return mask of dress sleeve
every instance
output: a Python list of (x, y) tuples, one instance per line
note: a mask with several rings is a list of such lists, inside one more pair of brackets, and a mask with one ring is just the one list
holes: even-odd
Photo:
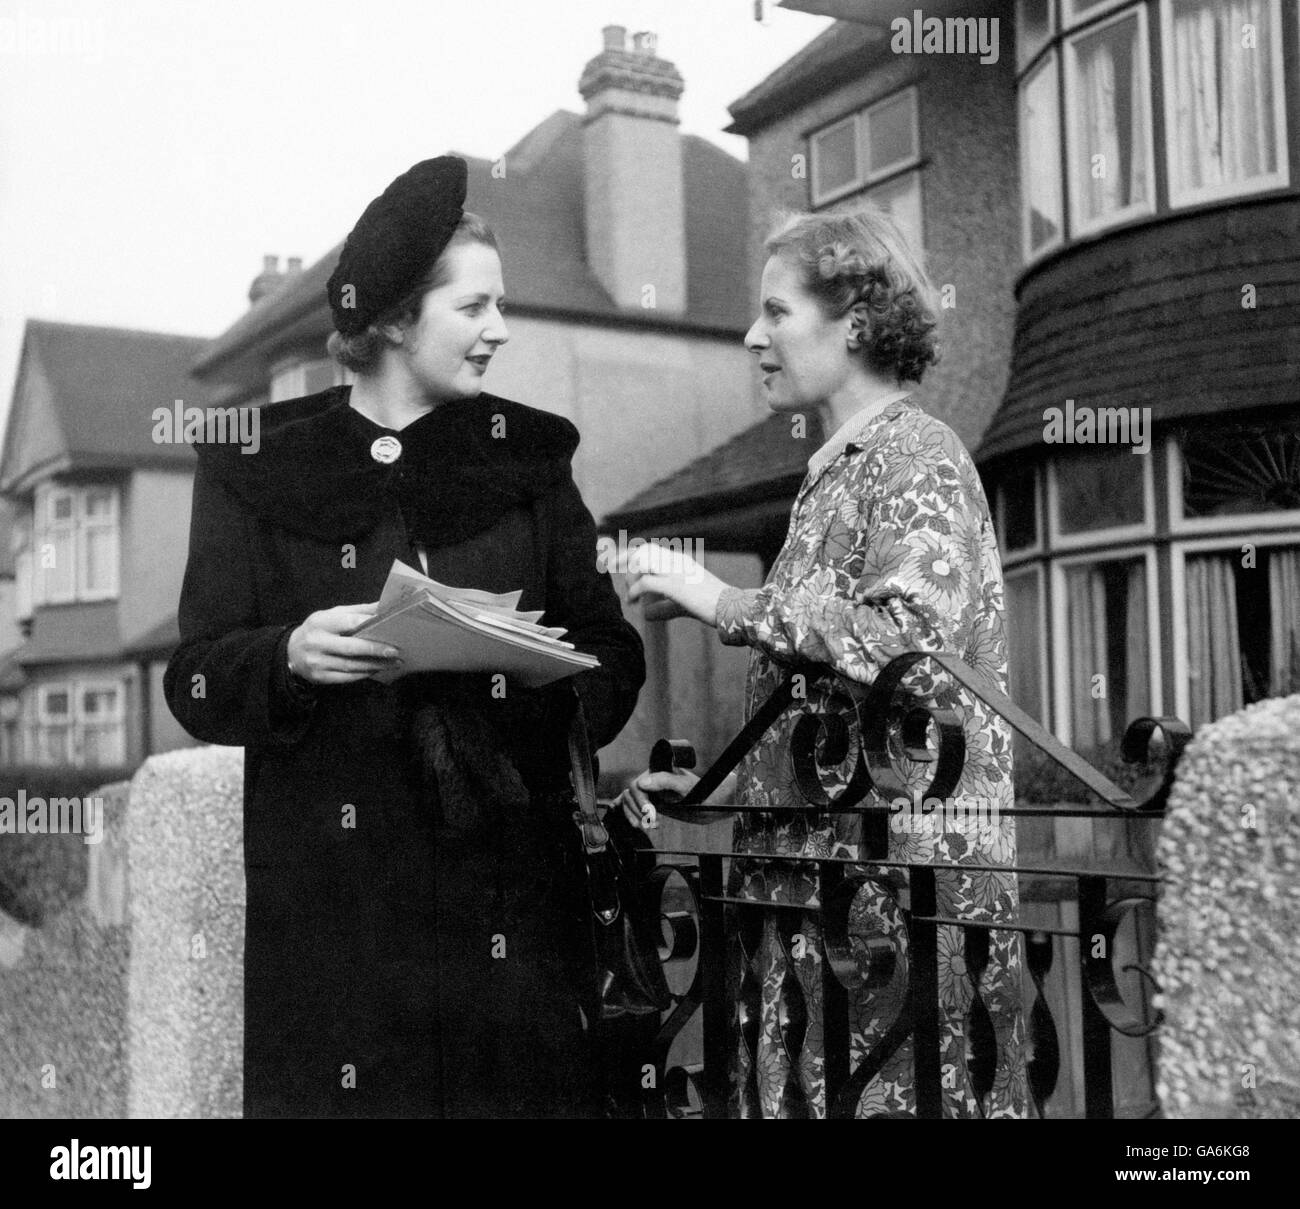
[(571, 477), (552, 492), (549, 502), (550, 547), (548, 552), (546, 624), (563, 626), (569, 631), (565, 638), (580, 650), (597, 656), (602, 666), (578, 674), (572, 681), (584, 706), (593, 748), (601, 747), (614, 739), (632, 714), (645, 676), (643, 644), (635, 628), (624, 618), (621, 604), (609, 576), (598, 567), (596, 530), (593, 519)]
[(318, 690), (307, 682), (293, 679), (287, 667), (287, 646), (294, 624), (262, 624), (249, 560), (255, 548), (248, 511), (212, 474), (201, 458), (194, 483), (189, 551), (178, 614), (181, 642), (168, 661), (163, 686), (170, 710), (189, 734), (203, 741), (238, 746), (296, 743), (306, 733), (315, 709)]
[(951, 651), (963, 629), (963, 616), (982, 579), (978, 563), (984, 511), (943, 443), (935, 443), (893, 465), (887, 464), (871, 482), (862, 459), (850, 464), (850, 496), (857, 490), (865, 497), (862, 506), (846, 510), (860, 518), (857, 530), (847, 536), (857, 557), (826, 558), (825, 547), (806, 572), (788, 583), (778, 579), (758, 589), (724, 589), (718, 603), (717, 628), (724, 644), (758, 646), (780, 661), (804, 660), (827, 663), (855, 680), (868, 684), (890, 659), (908, 650)]

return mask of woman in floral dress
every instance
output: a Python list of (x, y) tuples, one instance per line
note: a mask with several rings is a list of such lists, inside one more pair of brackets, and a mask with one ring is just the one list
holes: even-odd
[[(918, 381), (936, 358), (936, 312), (926, 275), (894, 224), (874, 208), (852, 213), (793, 217), (768, 240), (759, 316), (745, 338), (764, 375), (769, 405), (781, 413), (819, 412), (829, 440), (815, 452), (795, 502), (786, 541), (761, 589), (730, 588), (687, 556), (664, 547), (640, 546), (626, 562), (631, 600), (646, 598), (648, 617), (689, 616), (716, 627), (722, 643), (752, 647), (746, 694), (747, 718), (783, 682), (793, 662), (817, 661), (864, 685), (904, 649), (953, 653), (1005, 691), (1006, 671), (1002, 573), (986, 499), (970, 455), (949, 427), (920, 410), (901, 383)], [(1010, 732), (1007, 725), (923, 660), (904, 678), (905, 687), (962, 716), (967, 748), (962, 777), (944, 812), (900, 811), (889, 819), (889, 861), (960, 865), (936, 873), (939, 913), (952, 919), (1010, 920), (1017, 904), (1014, 831)], [(752, 951), (731, 945), (738, 964), (729, 974), (759, 979), (757, 1030), (736, 1030), (732, 1110), (742, 1116), (827, 1115), (822, 1038), (822, 946), (817, 917), (808, 913), (782, 928), (771, 910)], [(974, 993), (960, 929), (944, 925), (938, 937), (942, 1095), (944, 1116), (1024, 1117), (1026, 1112), (1019, 934), (995, 929), (978, 989), (998, 1043), (992, 1091), (978, 1100), (968, 1068), (969, 1011)], [(805, 804), (791, 770), (790, 739), (799, 711), (791, 709), (772, 725), (710, 802), (740, 801), (766, 809), (737, 816), (735, 851), (761, 855), (858, 858), (862, 855), (861, 815), (790, 813)], [(869, 877), (853, 901), (849, 930), (857, 942), (874, 935), (906, 949), (898, 894), (907, 880), (897, 868), (858, 865), (844, 871)], [(757, 901), (820, 905), (817, 865), (748, 860), (734, 862), (732, 894)], [(867, 1055), (897, 1017), (905, 987), (898, 977), (887, 986), (849, 992), (851, 1067)], [(859, 1117), (916, 1113), (912, 1043), (909, 1038), (870, 1081), (854, 1109)], [(652, 793), (689, 790), (691, 774), (642, 773), (619, 799), (631, 823), (649, 829), (657, 822)], [(832, 798), (846, 784), (856, 759), (856, 744), (840, 767), (821, 773)], [(802, 999), (806, 1022), (795, 1054), (789, 1053), (791, 993)], [(925, 782), (918, 767), (906, 783), (919, 790)], [(862, 804), (885, 805), (873, 789)]]

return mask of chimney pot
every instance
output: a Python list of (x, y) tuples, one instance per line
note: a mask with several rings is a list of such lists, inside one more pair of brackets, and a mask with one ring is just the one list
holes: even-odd
[(605, 50), (625, 51), (626, 47), (626, 27), (618, 25), (607, 25), (602, 31)]
[(284, 275), (279, 270), (279, 255), (263, 255), (263, 269), (253, 281), (250, 287), (248, 296), (250, 304), (254, 304), (277, 288), (284, 279)]
[(632, 41), (634, 53), (645, 56), (654, 57), (657, 52), (657, 35), (651, 31), (639, 31), (633, 35)]
[(303, 260), (301, 256), (295, 256), (287, 258), (286, 274), (293, 275), (301, 272), (303, 267)]

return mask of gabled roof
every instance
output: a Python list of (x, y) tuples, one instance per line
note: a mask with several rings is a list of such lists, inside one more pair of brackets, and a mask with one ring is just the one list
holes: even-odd
[(672, 474), (656, 482), (605, 516), (602, 530), (625, 528), (631, 531), (674, 522), (726, 508), (776, 498), (792, 498), (806, 474), (808, 458), (823, 444), (822, 424), (816, 413), (807, 413), (804, 436), (793, 437), (792, 417), (776, 412)]
[(206, 342), (199, 337), (37, 320), (27, 322), (0, 464), (0, 492), (23, 491), (48, 474), (74, 470), (128, 468), (146, 465), (193, 465), (193, 451), (185, 444), (156, 444), (152, 438), (154, 409), (182, 398), (186, 405), (205, 405), (209, 391), (189, 375), (189, 364)]
[[(668, 326), (720, 330), (731, 336), (748, 328), (746, 165), (706, 140), (686, 134), (682, 140), (688, 273), (687, 314), (673, 317), (618, 308), (588, 266), (585, 252), (582, 117), (560, 109), (538, 125), (504, 156), (505, 176), (494, 176), (492, 160), (468, 157), (467, 209), (484, 217), (496, 232), (503, 251), (506, 290), (512, 312), (631, 322), (644, 327)], [(278, 349), (309, 342), (321, 347), (332, 327), (324, 287), (336, 264), (342, 244), (262, 298), (196, 357), (193, 370), (204, 377), (233, 380), (242, 375), (265, 374), (265, 361)]]
[(729, 134), (750, 135), (776, 120), (788, 118), (793, 110), (825, 93), (836, 85), (861, 76), (884, 60), (890, 58), (888, 20), (884, 19), (879, 26), (840, 21), (830, 26), (748, 92), (727, 107), (734, 121), (726, 129)]

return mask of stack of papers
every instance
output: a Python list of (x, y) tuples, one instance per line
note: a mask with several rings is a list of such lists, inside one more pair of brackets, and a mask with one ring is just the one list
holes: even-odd
[(399, 650), (404, 664), (398, 669), (373, 674), (373, 679), (387, 684), (409, 673), (427, 671), (504, 673), (526, 687), (537, 687), (599, 665), (596, 657), (579, 651), (563, 639), (565, 629), (540, 625), (542, 612), (520, 612), (517, 608), (522, 591), (500, 594), (445, 586), (395, 559), (380, 598), (376, 616), (355, 632), (355, 636), (391, 645)]

